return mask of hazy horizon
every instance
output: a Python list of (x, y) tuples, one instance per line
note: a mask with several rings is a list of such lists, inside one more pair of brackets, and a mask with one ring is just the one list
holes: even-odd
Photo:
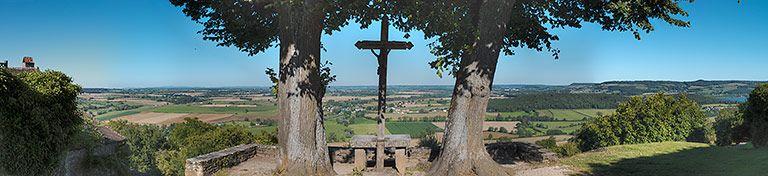
[[(222, 87), (267, 86), (272, 84), (264, 73), (265, 68), (275, 68), (277, 64), (277, 49), (273, 48), (252, 57), (231, 47), (216, 47), (216, 43), (204, 40), (196, 32), (202, 28), (166, 1), (0, 1), (0, 14), (6, 27), (0, 29), (3, 38), (0, 42), (0, 61), (8, 59), (10, 66), (19, 66), (23, 56), (33, 56), (41, 69), (51, 69), (61, 71), (74, 78), (75, 82), (85, 87), (101, 88), (184, 87)], [(561, 50), (560, 60), (553, 59), (550, 53), (517, 48), (515, 56), (501, 56), (495, 80), (496, 85), (509, 84), (544, 85), (567, 85), (573, 83), (596, 83), (608, 81), (649, 80), (693, 81), (698, 80), (768, 80), (768, 50), (764, 49), (768, 44), (768, 24), (759, 22), (768, 17), (768, 1), (697, 1), (691, 4), (685, 2), (683, 6), (690, 14), (691, 28), (677, 28), (655, 21), (656, 31), (643, 35), (639, 42), (630, 33), (608, 32), (600, 31), (598, 26), (587, 24), (581, 29), (553, 29), (561, 40), (552, 44)], [(323, 35), (322, 40), (326, 50), (322, 52), (322, 59), (333, 62), (332, 73), (338, 76), (332, 86), (376, 85), (376, 60), (369, 51), (356, 49), (353, 45), (355, 41), (377, 39), (379, 30), (377, 22), (367, 29), (360, 29), (358, 24), (352, 23), (331, 35)], [(388, 83), (392, 85), (453, 85), (454, 79), (448, 75), (439, 78), (428, 64), (434, 57), (427, 46), (432, 39), (423, 39), (422, 32), (411, 32), (408, 40), (414, 43), (414, 49), (407, 51), (393, 51), (390, 55)], [(390, 35), (391, 40), (403, 40), (404, 33), (393, 29)]]

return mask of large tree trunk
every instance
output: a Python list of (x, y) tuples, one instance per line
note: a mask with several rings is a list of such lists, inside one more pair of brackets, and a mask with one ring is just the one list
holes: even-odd
[(320, 7), (322, 1), (316, 0), (306, 0), (302, 2), (285, 2), (290, 4), (284, 4), (278, 10), (280, 50), (278, 93), (279, 121), (278, 137), (279, 149), (279, 163), (276, 171), (278, 175), (336, 175), (331, 165), (326, 144), (322, 110), (323, 87), (320, 76), (320, 38), (322, 34), (322, 22), (323, 14)]
[(510, 16), (508, 9), (512, 7), (513, 1), (501, 0), (479, 0), (472, 8), (470, 13), (474, 22), (478, 25), (479, 36), (474, 40), (472, 52), (463, 56), (456, 76), (456, 81), (448, 117), (441, 153), (428, 172), (429, 175), (479, 175), (486, 176), (509, 175), (505, 169), (491, 159), (484, 146), (482, 132), (482, 125), (485, 115), (502, 42)]

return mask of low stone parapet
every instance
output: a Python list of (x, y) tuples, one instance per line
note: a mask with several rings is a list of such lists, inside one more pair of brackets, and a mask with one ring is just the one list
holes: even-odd
[(237, 165), (251, 158), (261, 150), (275, 148), (271, 146), (265, 146), (257, 144), (243, 144), (215, 152), (202, 155), (192, 158), (187, 159), (185, 165), (185, 175), (190, 176), (209, 176), (214, 174), (220, 170), (226, 168)]

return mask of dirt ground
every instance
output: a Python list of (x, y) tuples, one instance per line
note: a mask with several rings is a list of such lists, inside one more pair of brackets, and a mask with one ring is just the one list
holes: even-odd
[[(267, 175), (272, 175), (277, 165), (276, 160), (273, 156), (265, 155), (257, 155), (252, 158), (236, 166), (220, 171), (227, 175), (236, 176)], [(564, 176), (576, 174), (577, 173), (564, 166), (553, 164), (538, 164), (518, 163), (520, 164), (505, 165), (501, 165), (505, 168), (510, 170), (517, 176)], [(405, 173), (404, 175), (420, 176), (424, 174), (423, 168), (419, 164), (419, 160), (409, 158)], [(365, 176), (386, 176), (397, 175), (397, 171), (388, 165), (384, 165), (388, 167), (381, 171), (376, 171), (370, 166), (361, 174)], [(354, 175), (353, 171), (354, 165), (350, 163), (334, 163), (334, 170), (340, 175)]]
[(143, 113), (133, 114), (117, 118), (125, 120), (130, 122), (142, 124), (150, 124), (165, 125), (184, 122), (184, 118), (196, 118), (203, 122), (212, 123), (227, 121), (228, 120), (235, 116), (232, 114), (198, 114), (176, 113), (167, 113), (145, 112), (141, 112)]
[(117, 119), (121, 119), (126, 120), (133, 123), (146, 124), (165, 124), (166, 121), (173, 121), (176, 119), (183, 119), (183, 117), (189, 115), (185, 113), (165, 113), (145, 112), (141, 112), (143, 113), (134, 114), (120, 117)]

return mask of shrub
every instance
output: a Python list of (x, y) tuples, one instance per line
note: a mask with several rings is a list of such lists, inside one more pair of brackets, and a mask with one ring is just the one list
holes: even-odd
[(200, 155), (229, 148), (237, 145), (251, 143), (255, 141), (256, 137), (242, 126), (234, 125), (225, 125), (217, 126), (205, 123), (196, 119), (191, 119), (187, 118), (184, 123), (176, 124), (170, 127), (170, 133), (168, 138), (170, 146), (169, 149), (158, 152), (154, 159), (160, 172), (164, 175), (184, 175), (184, 164), (186, 159)]
[(5, 69), (0, 69), (0, 175), (49, 175), (53, 168), (58, 164), (60, 157), (70, 144), (72, 137), (81, 131), (83, 120), (77, 107), (76, 98), (81, 89), (78, 85), (73, 83), (71, 78), (60, 72), (53, 71), (35, 72), (23, 72), (15, 74)]
[(579, 153), (581, 153), (581, 151), (579, 148), (577, 143), (569, 142), (568, 142), (564, 144), (557, 147), (558, 148), (554, 151), (560, 156), (567, 157), (575, 155)]
[(755, 147), (764, 147), (768, 146), (768, 84), (761, 84), (751, 92), (747, 101), (744, 116), (745, 123), (749, 124), (750, 133), (751, 131), (751, 141)]
[(564, 157), (572, 156), (581, 152), (579, 149), (577, 144), (572, 142), (568, 142), (562, 145), (557, 145), (557, 143), (556, 139), (552, 136), (548, 138), (543, 140), (536, 141), (535, 143), (553, 152), (558, 154), (559, 156)]
[(561, 130), (557, 129), (550, 129), (546, 131), (546, 135), (560, 135), (567, 134)]
[(615, 145), (670, 141), (680, 141), (687, 140), (702, 141), (709, 140), (703, 137), (712, 133), (707, 131), (708, 129), (706, 118), (699, 105), (695, 102), (689, 99), (685, 95), (677, 96), (672, 96), (661, 94), (657, 94), (646, 97), (633, 97), (628, 101), (620, 104), (615, 114), (607, 116), (594, 118), (581, 126), (583, 127), (578, 131), (574, 140), (582, 151), (592, 150), (597, 148)]
[(730, 145), (734, 143), (747, 142), (750, 136), (748, 126), (744, 124), (744, 119), (743, 115), (740, 110), (732, 109), (722, 109), (716, 118), (715, 126), (716, 134), (716, 144), (722, 146)]
[(536, 141), (535, 143), (540, 146), (552, 150), (550, 149), (555, 149), (553, 148), (557, 147), (556, 140), (553, 136), (550, 136), (549, 138), (542, 140)]
[(157, 169), (156, 154), (160, 149), (168, 148), (166, 138), (166, 131), (161, 127), (153, 125), (143, 125), (130, 123), (124, 120), (117, 121), (111, 121), (106, 124), (126, 138), (125, 142), (131, 154), (129, 157), (129, 167), (139, 172), (151, 175), (157, 175), (160, 173)]
[(504, 127), (500, 127), (498, 131), (498, 132), (503, 133), (508, 133), (508, 130)]

